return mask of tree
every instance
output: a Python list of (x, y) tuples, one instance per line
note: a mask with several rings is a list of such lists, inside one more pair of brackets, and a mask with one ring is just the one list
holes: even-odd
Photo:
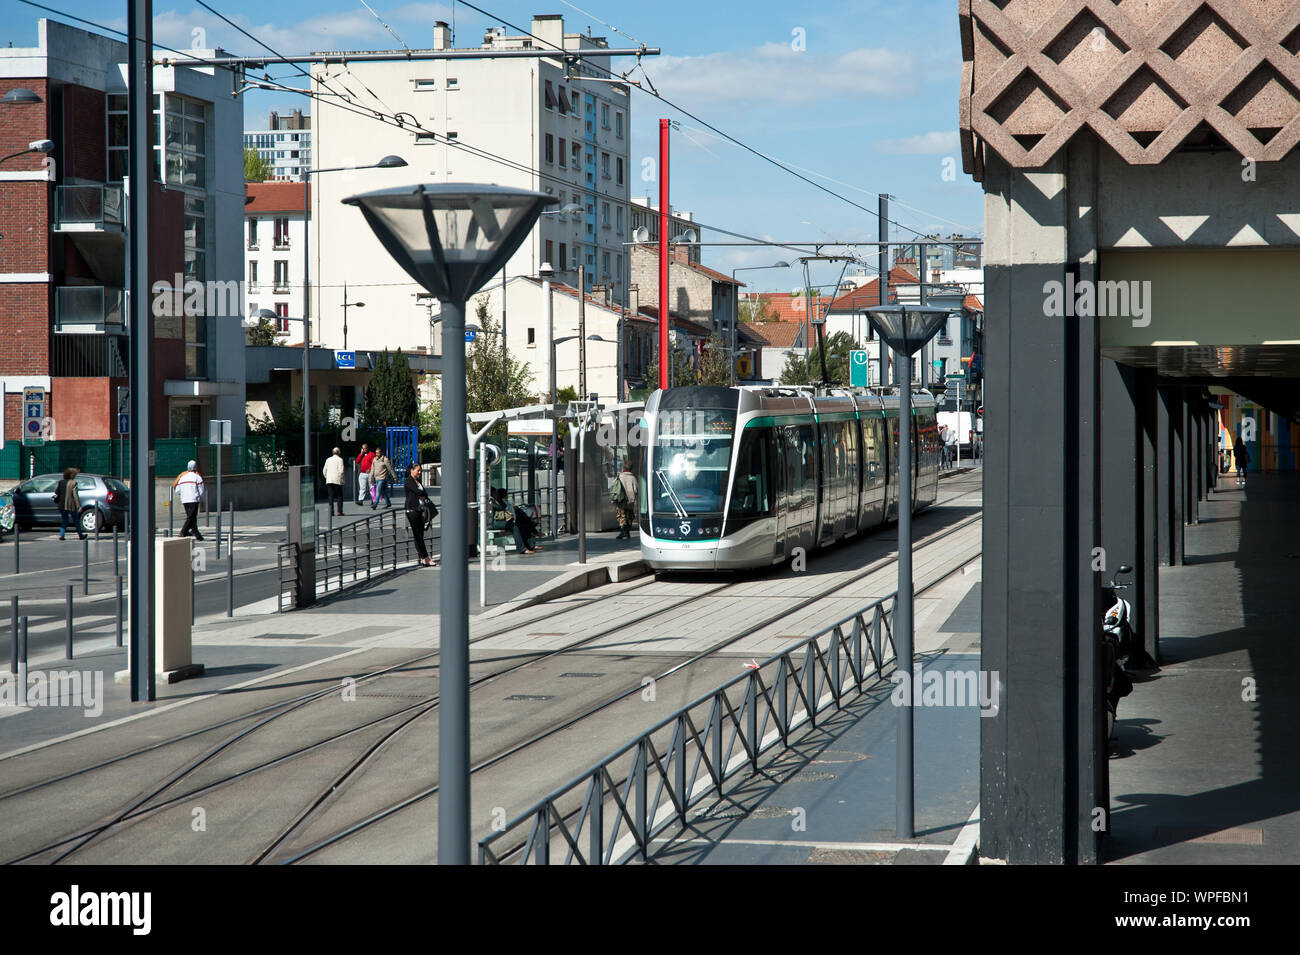
[(275, 345), (279, 343), (283, 334), (271, 320), (263, 318), (258, 320), (257, 325), (246, 328), (246, 344), (253, 346)]
[(418, 402), (407, 361), (400, 348), (391, 358), (386, 348), (378, 358), (366, 391), (365, 420), (370, 427), (402, 427), (415, 425), (419, 415)]
[[(848, 332), (836, 332), (825, 339), (827, 383), (846, 385), (850, 382), (850, 352), (860, 347)], [(792, 350), (787, 353), (785, 365), (782, 370), (780, 380), (782, 384), (808, 384), (821, 379), (821, 345), (808, 351), (806, 362), (802, 350)]]
[(704, 386), (729, 387), (731, 383), (730, 351), (716, 330), (707, 343), (699, 361), (698, 384)]
[[(691, 386), (697, 384), (697, 376), (695, 370), (691, 367), (688, 357), (683, 349), (673, 346), (671, 348), (672, 362), (672, 374), (671, 381), (673, 387)], [(659, 368), (657, 355), (650, 363), (647, 370), (647, 379), (652, 389), (658, 388)]]
[(270, 179), (273, 174), (273, 169), (270, 163), (262, 157), (257, 150), (245, 147), (244, 152), (244, 181), (249, 182), (261, 182)]
[(535, 402), (534, 377), (529, 366), (503, 350), (499, 326), (489, 312), (488, 297), (479, 299), (475, 312), (479, 331), (473, 343), (466, 350), (466, 407), (469, 414), (523, 406)]
[(741, 323), (755, 323), (777, 321), (779, 317), (767, 297), (745, 299), (738, 305), (738, 318)]

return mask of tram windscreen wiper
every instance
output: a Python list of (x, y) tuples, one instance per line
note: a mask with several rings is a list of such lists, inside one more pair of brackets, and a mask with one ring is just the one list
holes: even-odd
[(656, 470), (656, 476), (660, 479), (669, 499), (675, 510), (679, 518), (687, 518), (688, 514), (673, 487), (662, 468)]

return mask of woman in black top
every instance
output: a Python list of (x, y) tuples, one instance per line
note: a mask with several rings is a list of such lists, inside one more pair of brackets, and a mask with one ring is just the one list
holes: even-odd
[[(405, 512), (416, 546), (421, 566), (436, 566), (436, 561), (429, 557), (424, 539), (426, 524), (431, 523), (432, 517), (436, 515), (436, 507), (429, 498), (419, 479), (420, 467), (419, 462), (412, 462), (409, 468), (404, 482), (405, 500)], [(426, 522), (426, 506), (430, 513)]]

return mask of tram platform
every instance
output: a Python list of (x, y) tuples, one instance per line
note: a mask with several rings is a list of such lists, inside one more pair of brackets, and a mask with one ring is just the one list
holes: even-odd
[(1159, 568), (1161, 670), (1120, 702), (1110, 765), (1111, 837), (1103, 844), (1109, 862), (1128, 864), (1294, 864), (1300, 839), (1300, 732), (1300, 647), (1295, 628), (1296, 583), (1300, 578), (1300, 474), (1251, 474), (1244, 489), (1236, 486), (1235, 475), (1221, 475), (1213, 493), (1199, 507), (1200, 522), (1185, 529), (1185, 565)]

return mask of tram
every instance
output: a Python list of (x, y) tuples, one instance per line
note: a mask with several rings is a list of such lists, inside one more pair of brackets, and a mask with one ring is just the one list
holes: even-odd
[[(832, 389), (824, 393), (792, 386), (746, 386), (737, 388), (687, 387), (654, 391), (646, 402), (638, 467), (641, 547), (643, 559), (656, 571), (712, 571), (762, 567), (785, 562), (800, 548), (807, 552), (862, 533), (898, 519), (899, 396), (896, 390)], [(933, 396), (914, 390), (912, 432), (913, 464), (912, 511), (929, 507), (936, 501), (941, 449)]]

